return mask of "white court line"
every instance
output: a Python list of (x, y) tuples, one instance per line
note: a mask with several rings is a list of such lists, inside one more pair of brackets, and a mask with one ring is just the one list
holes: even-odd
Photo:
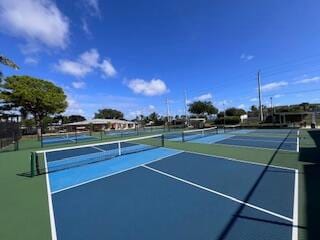
[(232, 139), (228, 138), (228, 140), (238, 141), (236, 140), (245, 141), (261, 142), (267, 142), (282, 143), (282, 142), (287, 143), (291, 143), (293, 144), (297, 142), (293, 141), (290, 141), (288, 142), (283, 139), (284, 140), (268, 140), (252, 139), (240, 138)]
[(115, 175), (131, 170), (135, 169), (142, 166), (142, 165), (151, 163), (162, 160), (162, 159), (176, 155), (182, 153), (182, 151), (178, 151), (176, 152), (154, 160), (152, 160), (146, 163), (142, 164), (129, 168), (116, 172), (109, 174), (96, 178), (91, 179), (87, 181), (82, 182), (78, 184), (73, 185), (59, 190), (52, 192), (52, 194), (58, 193), (63, 191), (77, 187), (83, 185), (105, 178)]
[(261, 163), (255, 162), (251, 162), (243, 160), (241, 160), (229, 157), (223, 156), (214, 155), (203, 153), (189, 151), (185, 151), (183, 152), (194, 154), (204, 155), (205, 156), (219, 158), (223, 158), (221, 159), (232, 161), (239, 162), (247, 164), (256, 165), (267, 167), (272, 167), (282, 169), (294, 171), (297, 169), (292, 168), (279, 166), (275, 165)]
[(97, 147), (96, 146), (92, 146), (92, 148), (96, 149), (102, 152), (105, 152), (105, 150)]
[(294, 199), (293, 216), (293, 223), (292, 236), (292, 240), (298, 240), (298, 206), (298, 201), (299, 193), (298, 195), (299, 183), (298, 179), (299, 177), (299, 172), (297, 169), (295, 172), (295, 180), (294, 195)]
[[(47, 190), (48, 198), (49, 214), (50, 218), (51, 234), (52, 240), (57, 240), (56, 228), (55, 221), (54, 213), (53, 209), (53, 205), (51, 191), (49, 176), (49, 174), (46, 174), (46, 180)], [(46, 170), (48, 168), (47, 163), (46, 153), (45, 155), (44, 153), (44, 161)]]
[(195, 187), (215, 194), (233, 201), (249, 207), (268, 214), (271, 215), (272, 215), (290, 222), (293, 222), (293, 219), (287, 217), (282, 215), (265, 209), (246, 202), (244, 202), (236, 198), (208, 188), (192, 182), (178, 177), (172, 175), (164, 172), (145, 165), (141, 166), (155, 172), (156, 172), (160, 174), (171, 178), (176, 180), (187, 184)]
[(258, 149), (266, 150), (277, 151), (290, 152), (294, 153), (292, 152), (297, 152), (294, 150), (290, 150), (280, 149), (272, 148), (258, 147), (248, 146), (238, 145), (226, 144), (218, 143), (214, 143), (212, 144), (216, 145), (235, 147), (245, 148)]

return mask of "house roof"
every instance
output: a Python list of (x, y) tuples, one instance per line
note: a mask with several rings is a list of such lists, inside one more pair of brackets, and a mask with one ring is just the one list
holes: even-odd
[(135, 124), (134, 122), (130, 121), (114, 119), (91, 119), (93, 120), (88, 120), (77, 122), (72, 123), (64, 124), (64, 126), (74, 126), (85, 125), (94, 124), (92, 125), (98, 124), (96, 125), (103, 124), (112, 124), (116, 123), (121, 124)]

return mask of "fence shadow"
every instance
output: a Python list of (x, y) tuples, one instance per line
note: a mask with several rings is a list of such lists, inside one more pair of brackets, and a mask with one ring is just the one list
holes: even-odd
[(303, 200), (303, 203), (306, 208), (305, 216), (305, 220), (308, 227), (306, 230), (307, 239), (319, 239), (320, 233), (319, 223), (320, 209), (320, 150), (320, 130), (309, 130), (304, 137), (306, 139), (302, 139), (302, 144), (300, 150), (299, 160), (302, 164), (303, 176), (304, 177), (303, 181), (305, 189), (305, 196)]
[[(290, 135), (292, 130), (291, 130), (279, 145), (264, 168), (260, 175), (259, 175), (251, 189), (248, 192), (245, 197), (242, 201), (246, 203), (248, 203), (250, 199), (253, 195), (257, 188), (259, 184), (268, 170), (268, 169), (275, 159), (279, 151), (281, 151), (281, 148)], [(221, 240), (226, 239), (228, 234), (236, 223), (238, 218), (242, 218), (244, 217), (243, 213), (245, 209), (246, 205), (242, 204), (241, 204), (235, 213), (221, 233), (217, 239)], [(273, 222), (273, 224), (281, 224), (279, 223)], [(257, 218), (256, 221), (258, 221), (259, 220)], [(259, 219), (260, 222), (262, 220), (260, 219)], [(254, 220), (256, 219), (252, 219), (250, 220)]]

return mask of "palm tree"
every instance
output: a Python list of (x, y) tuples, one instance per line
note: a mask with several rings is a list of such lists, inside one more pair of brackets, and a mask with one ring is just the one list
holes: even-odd
[[(0, 55), (0, 63), (1, 63), (8, 66), (13, 68), (17, 70), (18, 68), (19, 70), (19, 66), (14, 63), (14, 62), (3, 55)], [(0, 112), (1, 114), (4, 110), (8, 110), (10, 109), (9, 105), (5, 106), (3, 106), (3, 101), (0, 101)], [(3, 77), (3, 74), (0, 68), (0, 91), (1, 89)]]
[[(19, 66), (14, 63), (14, 62), (3, 55), (0, 55), (0, 63), (1, 63), (8, 66), (13, 68), (17, 70), (19, 69)], [(2, 79), (3, 75), (2, 71), (0, 69), (0, 80)]]

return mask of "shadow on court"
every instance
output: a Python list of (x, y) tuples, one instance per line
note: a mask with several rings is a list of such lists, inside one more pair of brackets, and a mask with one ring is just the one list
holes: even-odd
[(319, 239), (320, 233), (319, 223), (320, 211), (320, 192), (319, 188), (320, 180), (320, 130), (310, 130), (305, 132), (305, 136), (302, 136), (299, 160), (302, 164), (303, 174), (303, 179), (301, 184), (304, 184), (305, 190), (305, 195), (303, 200), (302, 198), (300, 203), (304, 205), (305, 212), (302, 212), (300, 217), (304, 219), (306, 226), (307, 224), (306, 235), (307, 239)]
[[(289, 137), (292, 134), (289, 132), (275, 151), (261, 173), (258, 177), (253, 186), (250, 190), (245, 197), (243, 201), (244, 202), (248, 203), (250, 199), (253, 195), (264, 176), (267, 172), (269, 167), (273, 162), (282, 146)], [(226, 239), (228, 234), (236, 223), (238, 219), (245, 218), (249, 219), (247, 218), (249, 217), (244, 215), (245, 205), (243, 204), (241, 205), (240, 205), (236, 212), (230, 220), (220, 235), (217, 239), (221, 240)], [(266, 220), (254, 218), (250, 217), (250, 220), (255, 221), (265, 221), (266, 223)], [(283, 225), (283, 223), (279, 223), (273, 221), (272, 224), (279, 224)]]

